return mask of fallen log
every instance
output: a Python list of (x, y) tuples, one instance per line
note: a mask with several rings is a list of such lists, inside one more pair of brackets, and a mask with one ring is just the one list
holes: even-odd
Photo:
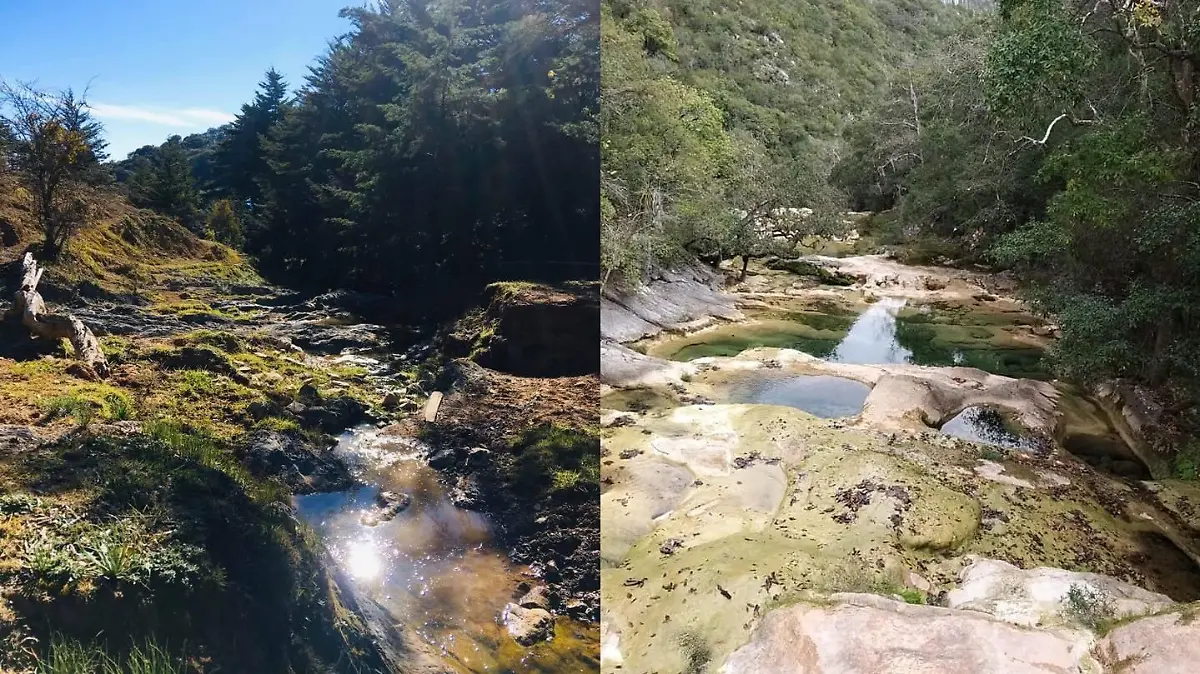
[(109, 367), (98, 341), (90, 329), (74, 316), (48, 313), (45, 302), (36, 289), (44, 270), (38, 266), (31, 253), (26, 253), (22, 265), (22, 281), (8, 314), (12, 317), (19, 316), (23, 325), (36, 336), (51, 339), (68, 338), (78, 359), (92, 369), (100, 378), (109, 375)]

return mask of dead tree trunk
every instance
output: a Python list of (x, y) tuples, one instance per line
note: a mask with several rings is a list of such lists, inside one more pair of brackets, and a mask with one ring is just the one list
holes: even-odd
[(23, 261), (21, 286), (15, 296), (13, 304), (9, 311), (10, 316), (19, 316), (23, 325), (36, 336), (52, 339), (68, 338), (77, 358), (90, 367), (101, 377), (108, 376), (109, 369), (106, 359), (95, 336), (90, 329), (74, 316), (47, 313), (45, 302), (36, 290), (44, 270), (38, 266), (31, 253), (26, 253)]

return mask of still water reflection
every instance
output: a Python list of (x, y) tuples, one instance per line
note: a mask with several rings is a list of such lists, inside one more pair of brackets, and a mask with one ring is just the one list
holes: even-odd
[[(420, 459), (421, 447), (408, 438), (388, 437), (369, 427), (344, 434), (336, 450), (365, 485), (347, 491), (295, 497), (298, 515), (314, 529), (359, 588), (382, 605), (396, 622), (412, 629), (444, 655), (448, 665), (460, 672), (514, 674), (597, 672), (598, 630), (559, 617), (553, 641), (526, 649), (511, 641), (499, 618), (515, 587), (522, 579), (521, 572), (493, 544), (491, 527), (484, 515), (454, 507), (438, 480), (438, 474)], [(361, 515), (376, 508), (376, 499), (383, 489), (410, 495), (412, 504), (391, 520), (371, 527), (364, 523)]]

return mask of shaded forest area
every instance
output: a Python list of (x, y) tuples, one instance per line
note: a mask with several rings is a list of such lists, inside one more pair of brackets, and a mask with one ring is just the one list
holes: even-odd
[(389, 0), (374, 7), (343, 10), (354, 28), (329, 46), (295, 93), (279, 73), (269, 70), (255, 95), (228, 126), (142, 148), (113, 165), (113, 173), (134, 203), (177, 219), (192, 230), (243, 249), (257, 259), (262, 273), (290, 285), (403, 295), (414, 304), (428, 298), (427, 310), (470, 300), (488, 281), (516, 279), (551, 281), (596, 278), (598, 251), (595, 222), (598, 218), (598, 17), (593, 3), (577, 0), (551, 3), (517, 0), (433, 4)]

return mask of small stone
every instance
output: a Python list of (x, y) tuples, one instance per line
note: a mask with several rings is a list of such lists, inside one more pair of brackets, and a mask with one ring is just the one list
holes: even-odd
[(308, 406), (317, 406), (321, 404), (322, 400), (321, 394), (312, 380), (308, 380), (302, 384), (296, 395), (296, 400), (301, 403)]
[(526, 608), (516, 604), (507, 604), (504, 611), (503, 620), (510, 635), (517, 643), (523, 646), (530, 646), (536, 643), (550, 639), (553, 635), (554, 619), (550, 612), (541, 608)]
[(302, 414), (307, 410), (307, 406), (297, 401), (289, 404), (286, 408), (286, 410), (292, 413), (297, 415)]
[(470, 469), (478, 469), (483, 468), (491, 464), (492, 454), (490, 450), (480, 447), (476, 447), (469, 450), (466, 459), (466, 466)]
[(381, 403), (384, 409), (391, 410), (396, 410), (400, 405), (402, 399), (398, 393), (393, 391), (385, 395)]
[(549, 610), (552, 604), (551, 592), (545, 584), (531, 587), (516, 603), (526, 609), (538, 608)]

